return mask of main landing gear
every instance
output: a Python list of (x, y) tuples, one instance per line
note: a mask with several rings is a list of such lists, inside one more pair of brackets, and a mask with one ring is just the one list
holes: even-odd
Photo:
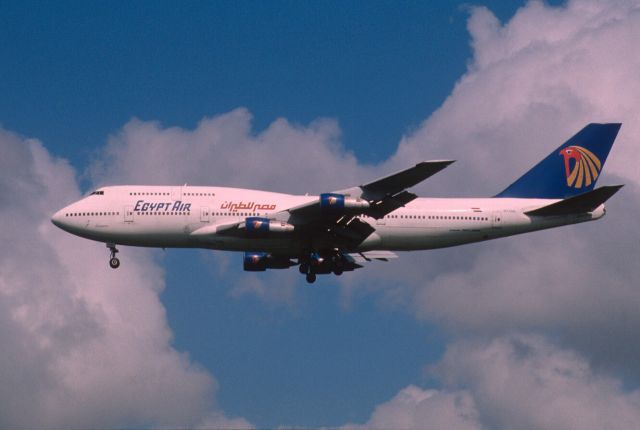
[(299, 269), (300, 273), (306, 275), (306, 281), (309, 283), (314, 283), (316, 280), (317, 275), (311, 266), (308, 262), (304, 262), (300, 264)]
[(339, 276), (346, 270), (350, 269), (344, 265), (347, 264), (344, 256), (336, 250), (336, 251), (321, 254), (313, 252), (301, 259), (301, 262), (299, 268), (300, 273), (305, 275), (307, 283), (315, 283), (318, 274), (327, 274), (332, 273)]
[(308, 272), (306, 275), (306, 281), (311, 284), (312, 282), (313, 284), (316, 280), (316, 273), (312, 272)]
[(113, 269), (117, 269), (120, 265), (120, 260), (115, 255), (119, 252), (115, 244), (108, 243), (107, 245), (106, 243), (107, 249), (108, 247), (111, 252), (109, 262), (110, 267)]
[(299, 269), (300, 273), (306, 275), (306, 281), (311, 284), (315, 282), (317, 277), (315, 269), (309, 262), (302, 262), (299, 267)]

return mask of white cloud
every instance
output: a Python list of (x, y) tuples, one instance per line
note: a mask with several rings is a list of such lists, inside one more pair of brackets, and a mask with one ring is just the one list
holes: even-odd
[(430, 372), (444, 383), (439, 390), (425, 390), (411, 385), (403, 389), (392, 399), (378, 406), (363, 426), (349, 425), (345, 428), (400, 429), (535, 429), (623, 429), (634, 428), (640, 420), (640, 390), (626, 391), (618, 380), (594, 372), (587, 360), (571, 351), (559, 347), (539, 336), (514, 334), (488, 340), (460, 340), (449, 345), (443, 360)]
[(530, 429), (535, 428), (592, 429), (622, 429), (633, 428), (640, 419), (640, 391), (624, 391), (619, 381), (596, 373), (592, 370), (587, 360), (571, 351), (560, 348), (538, 336), (524, 335), (510, 335), (487, 341), (459, 341), (449, 347), (442, 361), (435, 371), (450, 389), (461, 386), (473, 397), (483, 428)]
[(0, 428), (84, 427), (109, 427), (145, 425), (197, 425), (200, 421), (210, 426), (216, 423), (249, 426), (245, 420), (228, 420), (215, 406), (216, 381), (209, 373), (171, 346), (171, 332), (158, 296), (164, 285), (164, 274), (149, 252), (125, 250), (127, 264), (116, 272), (94, 262), (107, 258), (106, 249), (64, 233), (50, 223), (49, 216), (66, 203), (80, 198), (73, 171), (65, 161), (51, 157), (38, 141), (26, 140), (0, 129), (0, 222), (3, 226), (0, 235), (6, 245), (0, 253), (0, 336), (3, 352), (0, 356)]
[(187, 130), (177, 127), (164, 128), (157, 122), (130, 121), (120, 132), (110, 138), (106, 149), (99, 154), (99, 160), (89, 171), (95, 182), (112, 184), (116, 182), (127, 183), (166, 184), (187, 183), (194, 185), (215, 185), (297, 193), (317, 193), (359, 182), (366, 174), (353, 155), (343, 149), (339, 143), (339, 129), (335, 121), (328, 119), (318, 119), (305, 127), (291, 124), (284, 119), (277, 119), (265, 130), (258, 134), (253, 134), (250, 113), (243, 107), (230, 112), (202, 120), (194, 130)]
[(376, 407), (374, 412), (368, 422), (363, 425), (350, 424), (345, 426), (346, 429), (387, 429), (418, 430), (426, 428), (435, 430), (442, 429), (449, 429), (468, 430), (479, 429), (478, 417), (473, 398), (465, 391), (450, 392), (434, 390), (425, 390), (412, 385), (403, 389), (392, 399)]

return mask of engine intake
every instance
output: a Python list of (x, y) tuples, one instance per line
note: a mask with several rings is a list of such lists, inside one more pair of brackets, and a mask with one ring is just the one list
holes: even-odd
[(264, 271), (267, 269), (284, 269), (296, 264), (287, 257), (277, 256), (264, 252), (245, 252), (243, 262), (243, 267), (245, 271)]
[(370, 205), (368, 201), (361, 199), (346, 198), (344, 195), (333, 193), (324, 193), (320, 195), (320, 207), (322, 211), (333, 213), (342, 213), (349, 209), (366, 209), (370, 207)]
[(245, 219), (244, 227), (249, 234), (256, 235), (264, 235), (270, 232), (279, 233), (293, 232), (294, 226), (288, 223), (282, 221), (272, 220), (267, 218), (257, 217), (249, 217)]

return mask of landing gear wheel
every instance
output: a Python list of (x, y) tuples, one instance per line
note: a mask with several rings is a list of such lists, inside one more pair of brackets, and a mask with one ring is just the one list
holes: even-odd
[(299, 270), (301, 274), (307, 274), (309, 270), (309, 268), (308, 264), (304, 263), (303, 263), (299, 265)]
[(311, 284), (312, 282), (313, 284), (316, 280), (316, 274), (312, 272), (310, 272), (306, 274), (306, 281)]
[(342, 275), (343, 271), (343, 268), (335, 268), (333, 272), (336, 276), (338, 276)]
[(120, 266), (120, 262), (116, 255), (119, 252), (115, 244), (109, 243), (106, 244), (107, 248), (111, 251), (110, 256), (109, 264), (112, 269), (116, 269)]

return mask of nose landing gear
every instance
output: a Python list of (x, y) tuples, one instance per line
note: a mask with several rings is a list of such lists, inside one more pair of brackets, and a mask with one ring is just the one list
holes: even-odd
[(120, 265), (120, 260), (115, 255), (119, 252), (115, 244), (111, 244), (109, 243), (105, 245), (108, 247), (111, 252), (109, 262), (110, 267), (113, 269), (117, 269)]

